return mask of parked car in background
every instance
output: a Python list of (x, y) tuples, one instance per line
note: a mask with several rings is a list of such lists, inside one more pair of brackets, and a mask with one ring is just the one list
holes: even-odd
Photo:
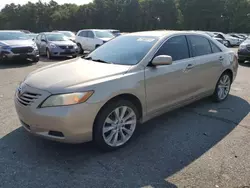
[(36, 40), (34, 39), (39, 35), (35, 33), (30, 33), (26, 35), (32, 40)]
[(76, 36), (74, 35), (76, 34), (70, 31), (52, 31), (54, 32), (58, 32), (63, 34), (69, 39), (74, 42), (75, 42), (75, 38)]
[(39, 60), (39, 54), (37, 46), (34, 41), (30, 40), (30, 38), (24, 33), (20, 31), (1, 30), (3, 31), (0, 31), (0, 60), (20, 59), (28, 59), (32, 61), (33, 62), (38, 62)]
[(239, 35), (234, 33), (230, 33), (232, 34), (228, 34), (231, 36), (239, 39), (240, 43), (242, 43), (245, 39), (245, 37)]
[(78, 48), (76, 44), (67, 38), (64, 34), (56, 32), (43, 32), (45, 33), (40, 33), (36, 38), (35, 40), (39, 50), (39, 53), (42, 55), (46, 55), (48, 59), (50, 59), (54, 57), (64, 56), (68, 56), (77, 57), (78, 52)]
[(212, 32), (204, 32), (207, 34), (211, 37), (224, 45), (228, 47), (227, 42), (227, 41), (221, 38), (216, 37), (214, 33)]
[(240, 44), (238, 51), (238, 57), (239, 63), (243, 63), (247, 60), (250, 61), (250, 38), (247, 38), (244, 42)]
[(81, 53), (82, 53), (86, 50), (87, 51), (92, 51), (115, 37), (111, 32), (107, 30), (93, 29), (88, 29), (84, 30), (79, 30), (76, 36), (76, 42), (79, 48), (80, 52)]
[(120, 30), (116, 30), (110, 29), (107, 31), (110, 31), (115, 37), (116, 35), (116, 37), (121, 35), (121, 34)]
[(239, 39), (223, 33), (221, 32), (214, 32), (216, 38), (220, 38), (226, 41), (225, 46), (229, 47), (234, 46), (238, 46), (240, 44), (240, 40)]
[[(92, 140), (101, 148), (105, 150), (113, 150), (122, 147), (132, 138), (139, 123), (143, 123), (166, 112), (188, 104), (203, 97), (212, 96), (216, 102), (224, 101), (228, 96), (232, 83), (237, 75), (238, 63), (235, 53), (207, 35), (193, 32), (177, 31), (151, 31), (128, 34), (118, 37), (101, 46), (84, 58), (70, 61), (39, 69), (27, 76), (17, 90), (15, 97), (16, 110), (23, 127), (32, 134), (60, 142), (80, 143)], [(26, 101), (27, 93), (30, 98)]]

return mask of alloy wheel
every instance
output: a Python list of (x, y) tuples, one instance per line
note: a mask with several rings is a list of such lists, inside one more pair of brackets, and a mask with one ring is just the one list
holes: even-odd
[(228, 95), (230, 90), (231, 82), (230, 76), (226, 74), (224, 75), (220, 78), (217, 90), (217, 95), (220, 100), (224, 100)]
[(132, 136), (134, 132), (136, 127), (137, 121), (136, 113), (133, 110), (133, 109), (127, 106), (120, 106), (122, 107), (118, 107), (111, 112), (107, 117), (104, 123), (102, 131), (103, 138), (106, 143), (107, 144), (112, 147), (118, 147), (125, 144), (131, 137)]

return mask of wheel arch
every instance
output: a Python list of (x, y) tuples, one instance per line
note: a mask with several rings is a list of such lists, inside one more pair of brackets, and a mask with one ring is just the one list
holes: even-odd
[(111, 98), (104, 104), (103, 105), (99, 110), (96, 116), (94, 121), (92, 134), (92, 135), (94, 139), (94, 126), (96, 122), (97, 118), (104, 108), (109, 104), (118, 100), (127, 100), (133, 103), (137, 109), (139, 114), (139, 119), (141, 119), (143, 115), (143, 108), (142, 103), (139, 98), (132, 94), (126, 93), (122, 94), (120, 94), (115, 96)]

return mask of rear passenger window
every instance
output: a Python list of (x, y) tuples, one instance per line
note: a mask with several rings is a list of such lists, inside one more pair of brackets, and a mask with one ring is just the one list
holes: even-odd
[(94, 35), (92, 31), (88, 31), (88, 38), (94, 38)]
[(200, 56), (210, 54), (212, 53), (212, 51), (209, 41), (205, 37), (199, 36), (188, 36), (190, 43), (192, 51), (193, 56)]
[(164, 43), (156, 54), (156, 56), (161, 55), (168, 55), (172, 57), (173, 61), (181, 60), (184, 59), (189, 58), (189, 51), (187, 41), (185, 36), (176, 36), (169, 39)]
[(79, 34), (79, 36), (83, 37), (87, 37), (87, 31), (81, 31)]
[(212, 50), (213, 53), (217, 53), (221, 52), (221, 49), (215, 44), (211, 41), (210, 42)]

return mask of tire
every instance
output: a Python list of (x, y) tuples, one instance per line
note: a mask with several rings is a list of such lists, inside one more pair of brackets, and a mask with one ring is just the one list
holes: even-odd
[(40, 58), (39, 57), (35, 57), (32, 59), (32, 63), (36, 63), (39, 62)]
[(213, 94), (213, 98), (215, 102), (221, 102), (227, 99), (228, 96), (231, 88), (232, 81), (231, 74), (228, 72), (226, 72), (222, 74), (217, 83), (216, 86), (215, 90)]
[(77, 43), (78, 48), (79, 50), (79, 54), (83, 54), (84, 52), (84, 51), (80, 43)]
[[(134, 134), (136, 129), (139, 117), (139, 114), (137, 109), (133, 103), (127, 100), (120, 99), (106, 104), (98, 114), (96, 120), (94, 124), (93, 133), (93, 139), (96, 145), (101, 149), (105, 151), (110, 151), (118, 149), (126, 145), (130, 140)], [(119, 117), (122, 117), (122, 113), (124, 109), (124, 113), (125, 112), (123, 116), (120, 120), (120, 122), (116, 121), (115, 120), (115, 110), (117, 111), (118, 108), (119, 110)], [(131, 118), (125, 119), (131, 115)], [(104, 132), (104, 127), (106, 128), (106, 132)], [(130, 122), (132, 124), (126, 124), (126, 123)], [(122, 118), (125, 122), (122, 123)], [(112, 121), (113, 125), (110, 125)], [(117, 142), (114, 141), (117, 140)]]
[(51, 53), (50, 53), (49, 49), (46, 49), (46, 55), (47, 59), (52, 59)]
[(225, 46), (227, 47), (231, 47), (231, 45), (229, 41), (226, 41)]

